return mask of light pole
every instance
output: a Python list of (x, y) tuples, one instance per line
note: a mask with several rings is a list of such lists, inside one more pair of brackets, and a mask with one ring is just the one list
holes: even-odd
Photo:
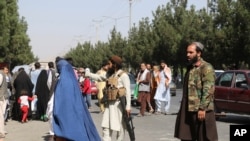
[[(98, 29), (99, 31), (99, 24), (103, 21), (101, 20), (92, 20), (95, 24), (96, 22), (96, 44), (98, 42), (99, 38)], [(97, 24), (98, 22), (98, 26)]]
[(129, 0), (129, 32), (131, 29), (131, 23), (132, 19), (131, 21), (132, 17), (132, 0)]
[(113, 17), (107, 16), (103, 16), (104, 18), (108, 18), (114, 20), (115, 22), (115, 28), (117, 28), (117, 20), (125, 18), (129, 17), (128, 16), (124, 16), (115, 18)]

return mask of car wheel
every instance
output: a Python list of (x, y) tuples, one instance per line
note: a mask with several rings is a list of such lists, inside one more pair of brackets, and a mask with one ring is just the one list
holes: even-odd
[(92, 99), (97, 99), (97, 95), (92, 95)]

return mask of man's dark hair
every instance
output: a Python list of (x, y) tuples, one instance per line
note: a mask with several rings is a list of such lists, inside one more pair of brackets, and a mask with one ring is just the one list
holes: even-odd
[(161, 60), (160, 63), (165, 63), (166, 65), (166, 61), (165, 60)]
[(108, 64), (108, 60), (103, 60), (102, 65), (101, 63), (101, 67), (103, 67), (107, 65)]
[(18, 72), (23, 71), (24, 71), (24, 68), (22, 67), (18, 69)]
[(41, 66), (42, 65), (38, 62), (37, 62), (34, 64), (35, 68), (35, 69), (39, 69)]
[(52, 62), (48, 62), (48, 67), (50, 68), (54, 68), (54, 63)]
[(159, 64), (155, 61), (153, 61), (152, 64), (152, 66), (158, 65)]

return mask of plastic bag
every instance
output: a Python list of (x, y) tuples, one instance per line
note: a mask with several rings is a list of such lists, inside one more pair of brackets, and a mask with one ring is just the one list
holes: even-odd
[(138, 89), (139, 85), (137, 83), (134, 89), (134, 98), (137, 99), (138, 97)]

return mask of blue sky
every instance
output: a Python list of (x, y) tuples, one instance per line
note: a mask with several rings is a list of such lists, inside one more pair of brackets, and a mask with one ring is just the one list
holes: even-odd
[[(40, 58), (40, 61), (54, 61), (55, 56), (62, 56), (71, 48), (75, 47), (78, 42), (82, 43), (85, 41), (90, 41), (94, 44), (96, 40), (107, 41), (110, 34), (110, 30), (116, 25), (117, 30), (122, 33), (122, 36), (126, 36), (129, 29), (129, 9), (130, 11), (129, 0), (57, 0), (19, 0), (18, 3), (20, 16), (24, 17), (28, 24), (28, 34), (31, 40), (30, 44), (32, 48), (33, 53)], [(152, 12), (155, 11), (158, 6), (164, 5), (171, 0), (132, 0), (131, 17), (131, 24), (137, 25), (139, 20), (140, 20), (144, 17), (152, 18)], [(206, 6), (206, 0), (189, 0), (189, 5), (195, 5), (198, 9)]]

